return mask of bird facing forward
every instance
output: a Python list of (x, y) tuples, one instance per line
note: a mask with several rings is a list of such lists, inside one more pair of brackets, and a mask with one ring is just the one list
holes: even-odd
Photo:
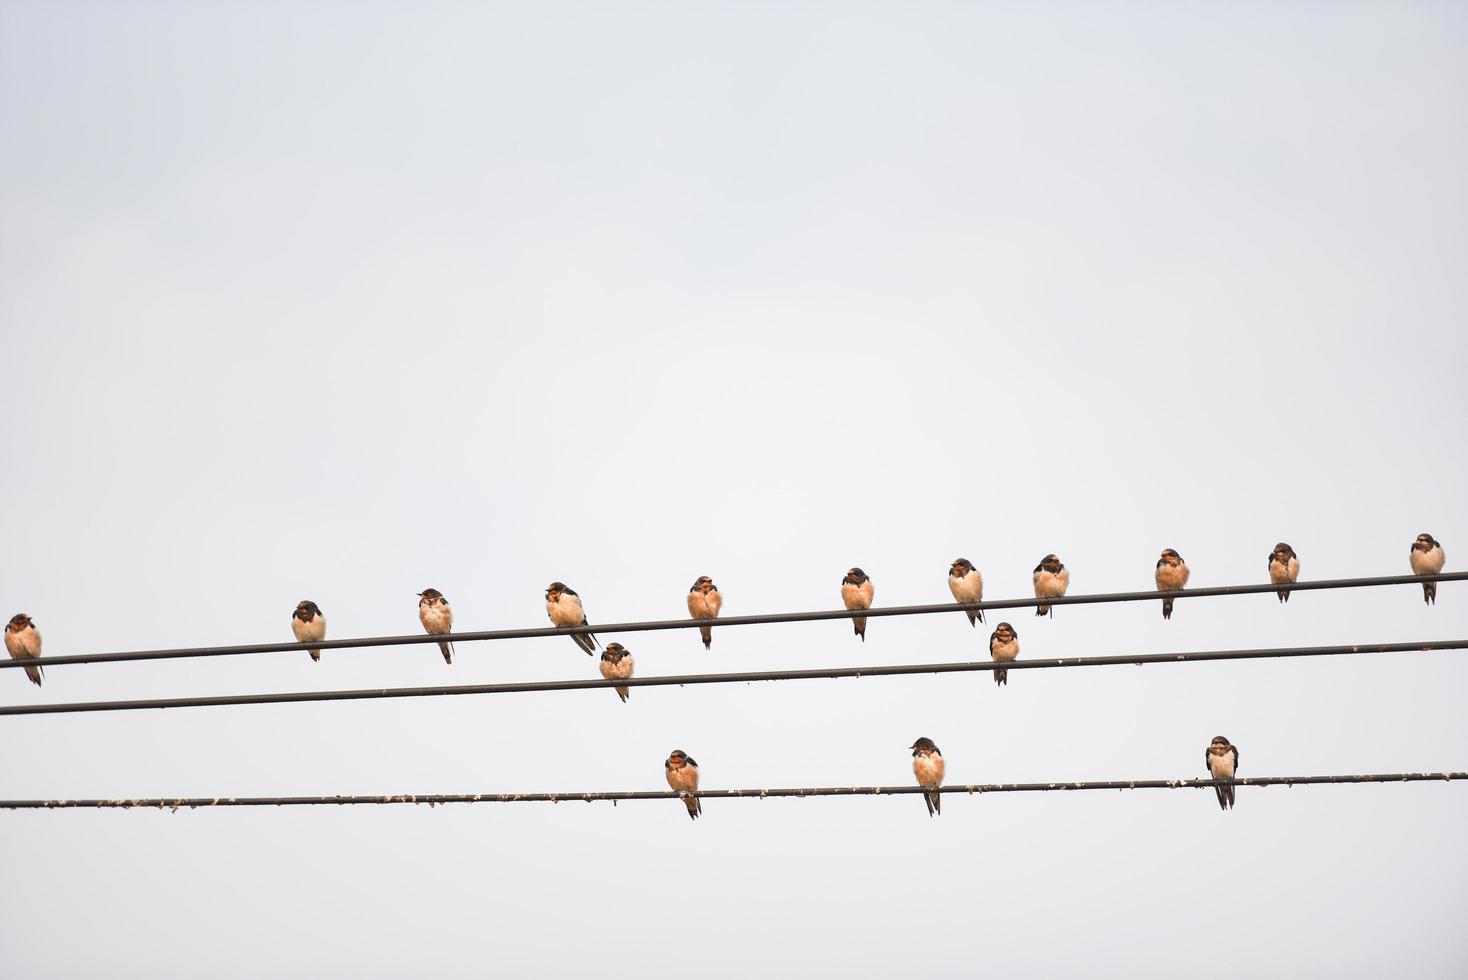
[[(322, 642), (326, 637), (326, 622), (322, 612), (315, 602), (308, 600), (302, 600), (295, 609), (292, 617), (291, 626), (297, 642), (304, 643)], [(319, 662), (321, 650), (310, 648), (307, 652), (313, 661)]]
[[(1410, 564), (1414, 575), (1433, 575), (1441, 572), (1445, 564), (1445, 552), (1440, 543), (1429, 533), (1419, 534), (1411, 547)], [(1423, 582), (1424, 603), (1435, 604), (1437, 582)]]
[[(962, 557), (951, 563), (948, 579), (950, 590), (956, 602), (963, 603), (982, 602), (983, 586), (982, 576), (972, 563)], [(984, 621), (983, 610), (967, 609), (966, 614), (971, 626)]]
[[(608, 680), (623, 680), (633, 676), (634, 666), (632, 655), (619, 642), (608, 643), (601, 655), (599, 666), (602, 677)], [(616, 686), (615, 691), (624, 703), (628, 700), (629, 690), (626, 686)]]
[[(1271, 582), (1275, 584), (1293, 584), (1298, 579), (1300, 564), (1296, 554), (1289, 544), (1281, 542), (1276, 544), (1268, 559), (1268, 571)], [(1279, 590), (1278, 595), (1280, 603), (1287, 603), (1290, 596), (1290, 590)]]
[[(548, 586), (545, 594), (547, 614), (554, 625), (564, 628), (589, 625), (579, 595), (563, 583), (555, 581)], [(572, 638), (576, 645), (589, 655), (594, 655), (598, 644), (594, 635), (588, 633), (572, 634)]]
[(701, 799), (691, 794), (697, 793), (699, 784), (699, 772), (697, 762), (681, 750), (675, 749), (670, 754), (665, 763), (665, 775), (670, 788), (681, 795), (686, 806), (690, 819), (696, 820), (701, 814)]
[[(1213, 779), (1233, 779), (1236, 775), (1238, 763), (1238, 750), (1222, 735), (1213, 738), (1205, 754), (1205, 767)], [(1225, 810), (1233, 807), (1235, 796), (1235, 786), (1230, 785), (1215, 787), (1220, 808)]]
[[(32, 620), (27, 614), (21, 613), (13, 616), (5, 627), (4, 636), (5, 646), (10, 656), (16, 660), (35, 659), (41, 657), (41, 637)], [(26, 666), (24, 669), (29, 679), (39, 687), (43, 684), (43, 669), (39, 666)]]
[[(1011, 662), (1017, 658), (1019, 651), (1016, 631), (1006, 622), (1001, 622), (990, 636), (989, 645), (992, 659), (997, 662)], [(1007, 685), (1007, 669), (995, 669), (993, 673), (996, 685)]]
[[(722, 603), (722, 597), (710, 576), (700, 576), (693, 584), (687, 597), (687, 605), (691, 618), (697, 620), (718, 618)], [(699, 630), (705, 649), (711, 649), (711, 627), (701, 626)]]
[[(865, 610), (870, 608), (873, 600), (874, 588), (871, 579), (858, 567), (851, 567), (841, 582), (841, 596), (846, 609), (851, 610)], [(867, 622), (866, 617), (856, 617), (852, 620), (855, 634), (864, 641), (864, 635)]]
[(919, 786), (935, 792), (927, 792), (923, 794), (930, 817), (941, 814), (941, 794), (935, 791), (942, 785), (944, 777), (944, 763), (940, 750), (930, 738), (920, 737), (912, 745), (913, 771)]
[[(1176, 591), (1185, 588), (1190, 574), (1190, 570), (1183, 559), (1175, 550), (1169, 548), (1163, 550), (1155, 568), (1155, 583), (1158, 591)], [(1163, 619), (1170, 619), (1172, 613), (1174, 600), (1170, 598), (1163, 598)]]
[[(452, 632), (453, 614), (448, 601), (437, 589), (428, 588), (420, 593), (419, 613), (420, 621), (429, 635), (444, 635)], [(450, 642), (439, 642), (438, 646), (447, 664), (452, 664), (453, 648)]]
[[(1048, 554), (1034, 569), (1032, 578), (1036, 598), (1050, 598), (1064, 596), (1068, 588), (1069, 580), (1069, 572), (1055, 554)], [(1036, 616), (1053, 616), (1052, 607), (1048, 605), (1037, 605)]]

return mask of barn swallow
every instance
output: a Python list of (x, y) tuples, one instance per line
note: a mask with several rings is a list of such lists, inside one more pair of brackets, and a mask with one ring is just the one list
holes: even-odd
[[(982, 602), (983, 583), (981, 574), (967, 559), (959, 558), (951, 564), (948, 580), (948, 585), (957, 603)], [(971, 626), (984, 621), (983, 610), (965, 610)]]
[[(553, 582), (546, 588), (546, 607), (548, 615), (553, 624), (561, 628), (589, 625), (580, 598), (576, 592), (561, 582)], [(572, 640), (589, 655), (594, 655), (598, 644), (593, 634), (572, 634)]]
[[(697, 762), (681, 750), (676, 749), (671, 752), (665, 763), (665, 775), (671, 789), (680, 794), (692, 794), (698, 792), (699, 780), (699, 772)], [(701, 814), (701, 799), (691, 795), (682, 795), (683, 801), (687, 808), (690, 819), (697, 819)]]
[[(1275, 584), (1294, 583), (1298, 578), (1300, 567), (1298, 557), (1289, 544), (1280, 542), (1275, 547), (1268, 559), (1268, 570), (1271, 582)], [(1279, 590), (1278, 595), (1280, 603), (1289, 602), (1290, 590)]]
[[(942, 785), (944, 774), (944, 762), (939, 749), (931, 739), (924, 737), (918, 739), (911, 745), (913, 760), (913, 771), (919, 785), (925, 789), (936, 790)], [(923, 794), (930, 817), (941, 814), (941, 794), (937, 792), (928, 792)]]
[[(1155, 570), (1155, 580), (1158, 591), (1176, 591), (1185, 588), (1190, 572), (1184, 560), (1175, 550), (1169, 548), (1162, 551)], [(1163, 601), (1163, 614), (1165, 619), (1170, 619), (1174, 600), (1166, 597)]]
[[(859, 567), (852, 567), (842, 580), (841, 593), (845, 608), (849, 610), (862, 610), (869, 609), (873, 600), (874, 590), (873, 583)], [(866, 617), (857, 617), (852, 620), (855, 634), (863, 640), (867, 621)]]
[[(714, 619), (718, 617), (722, 603), (722, 597), (712, 579), (707, 576), (700, 576), (689, 590), (687, 604), (691, 619)], [(699, 627), (702, 640), (706, 649), (711, 649), (711, 627)]]
[[(420, 593), (419, 613), (420, 621), (429, 635), (448, 634), (452, 632), (453, 614), (448, 601), (437, 589), (428, 588)], [(447, 664), (452, 664), (453, 646), (448, 642), (440, 642), (438, 646)]]
[[(1440, 543), (1433, 538), (1431, 534), (1425, 532), (1418, 535), (1410, 550), (1410, 562), (1413, 573), (1417, 575), (1431, 575), (1440, 573), (1445, 565), (1445, 552)], [(1435, 604), (1437, 582), (1423, 582), (1425, 603)]]
[[(1213, 779), (1235, 779), (1238, 764), (1238, 750), (1222, 735), (1213, 738), (1205, 754), (1205, 766)], [(1228, 809), (1233, 807), (1235, 798), (1235, 786), (1215, 786), (1220, 809)]]
[[(41, 637), (32, 620), (27, 614), (21, 613), (12, 617), (6, 626), (4, 632), (5, 647), (12, 659), (19, 660), (35, 659), (41, 656)], [(24, 669), (29, 679), (38, 686), (43, 685), (43, 668), (39, 666), (26, 666)]]
[[(1069, 579), (1068, 571), (1055, 554), (1048, 554), (1035, 568), (1033, 574), (1034, 591), (1037, 598), (1063, 597), (1068, 589)], [(1050, 615), (1053, 619), (1053, 609), (1048, 605), (1038, 605), (1036, 611), (1037, 616)]]
[[(602, 677), (608, 680), (626, 679), (633, 676), (634, 662), (632, 655), (619, 642), (608, 643), (601, 655), (599, 666)], [(626, 686), (616, 686), (615, 691), (624, 703), (628, 700), (629, 690)]]
[[(308, 600), (302, 600), (293, 613), (291, 625), (296, 641), (302, 643), (319, 642), (325, 640), (326, 624), (323, 613), (315, 602)], [(311, 648), (308, 652), (313, 661), (319, 662), (321, 650)]]
[[(1019, 651), (1017, 634), (1011, 625), (1002, 621), (990, 637), (989, 646), (992, 659), (997, 662), (1010, 662), (1017, 658)], [(993, 673), (996, 685), (1007, 685), (1007, 670), (997, 668)]]

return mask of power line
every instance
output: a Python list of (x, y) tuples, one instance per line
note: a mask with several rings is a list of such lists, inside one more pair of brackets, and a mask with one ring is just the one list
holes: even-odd
[[(87, 799), (30, 799), (0, 800), (0, 809), (148, 808), (166, 809), (224, 807), (415, 804), (483, 803), (678, 800), (681, 794), (669, 791), (598, 791), (554, 793), (405, 794), (373, 796), (211, 797)], [(1176, 789), (1205, 789), (1228, 785), (1262, 787), (1277, 786), (1455, 781), (1468, 779), (1468, 771), (1428, 773), (1353, 774), (1241, 778), (1230, 780), (1198, 779), (1166, 780), (1162, 779), (1032, 783), (946, 785), (935, 792), (976, 795), (998, 793), (1103, 790)], [(693, 795), (706, 799), (757, 799), (790, 797), (913, 795), (931, 791), (915, 786), (884, 786), (703, 790)]]
[(651, 687), (926, 674), (1103, 666), (1444, 651), (1468, 648), (1468, 639), (1420, 642), (1274, 648), (1020, 660), (1005, 662), (985, 661), (658, 676), (612, 680), (597, 679), (278, 693), (0, 706), (0, 716), (205, 707), (465, 695), (531, 693), (626, 687)]
[(467, 632), (439, 635), (419, 634), (316, 641), (215, 646), (52, 656), (22, 661), (0, 659), (0, 669), (45, 666), (246, 655), (282, 652), (302, 652), (309, 649), (334, 650), (450, 642), (461, 643), (588, 634), (619, 634), (710, 627), (723, 627), (950, 613), (966, 610), (986, 610), (1144, 601), (1157, 601), (1163, 598), (1193, 598), (1404, 585), (1436, 581), (1449, 582), (1468, 580), (1468, 571), (1419, 576), (1409, 575), (1323, 580), (1285, 584), (1255, 584), (1194, 588), (1169, 592), (1146, 591), (1043, 598), (1026, 598), (969, 603), (946, 603), (872, 608), (865, 610), (830, 610), (723, 617), (713, 620), (682, 619), (604, 624), (562, 628), (548, 627)]

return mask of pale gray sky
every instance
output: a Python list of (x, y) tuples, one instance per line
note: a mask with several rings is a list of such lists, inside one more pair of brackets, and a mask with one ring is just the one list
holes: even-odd
[[(696, 575), (714, 575), (731, 614), (832, 607), (848, 565), (871, 573), (880, 605), (945, 600), (947, 563), (972, 558), (994, 599), (1026, 594), (1036, 560), (1058, 551), (1078, 593), (1148, 588), (1158, 550), (1177, 547), (1200, 585), (1260, 581), (1274, 541), (1293, 543), (1308, 578), (1404, 573), (1413, 536), (1431, 530), (1463, 568), (1468, 272), (1468, 12), (1456, 4), (153, 4), (0, 3), (0, 318), (7, 354), (0, 612), (33, 614), (51, 653), (284, 640), (295, 602), (316, 599), (335, 637), (416, 631), (416, 591), (444, 590), (464, 629), (541, 625), (548, 581), (576, 587), (594, 623), (678, 616)], [(698, 824), (667, 804), (0, 814), (0, 971), (6, 978), (688, 976), (1456, 977), (1466, 970), (1468, 788), (1428, 784), (1239, 791), (1237, 810), (1220, 814), (1209, 791), (950, 798), (935, 821), (916, 798), (708, 802)], [(0, 797), (659, 789), (668, 750), (690, 751), (710, 788), (908, 782), (912, 739), (934, 737), (956, 782), (1201, 776), (1203, 748), (1220, 731), (1239, 744), (1244, 776), (1468, 767), (1462, 655), (1426, 655), (1014, 673), (1004, 690), (983, 675), (637, 690), (625, 707), (609, 692), (1, 719)], [(1446, 584), (1435, 609), (1414, 588), (1185, 601), (1167, 624), (1154, 604), (1060, 609), (1052, 622), (1014, 613), (1024, 657), (1468, 636), (1468, 589)], [(51, 669), (44, 690), (0, 672), (0, 703), (596, 676), (589, 659), (558, 639), (463, 646), (450, 669), (431, 647)], [(720, 630), (708, 654), (691, 631), (622, 637), (645, 674), (984, 657), (985, 636), (957, 615), (874, 621), (862, 646), (843, 622)]]

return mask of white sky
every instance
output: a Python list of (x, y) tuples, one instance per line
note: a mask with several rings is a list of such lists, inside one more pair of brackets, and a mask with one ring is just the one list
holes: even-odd
[[(467, 629), (543, 624), (543, 587), (560, 578), (582, 593), (593, 623), (679, 616), (693, 578), (714, 575), (731, 614), (832, 607), (851, 563), (872, 574), (879, 604), (942, 601), (951, 559), (973, 559), (994, 599), (1026, 594), (1035, 561), (1058, 551), (1078, 593), (1148, 588), (1158, 550), (1177, 547), (1199, 585), (1261, 581), (1275, 540), (1294, 544), (1308, 578), (1403, 573), (1415, 534), (1435, 533), (1458, 568), (1467, 549), (1464, 368), (1468, 347), (1468, 14), (1450, 4), (927, 5), (871, 4), (86, 4), (0, 3), (0, 323), (7, 353), (0, 610), (34, 615), (51, 653), (285, 640), (294, 603), (316, 599), (335, 637), (416, 631), (416, 591), (441, 588)], [(754, 976), (1457, 977), (1468, 963), (1468, 787), (1427, 784), (1241, 791), (1226, 815), (1207, 791), (949, 797), (936, 821), (916, 797), (709, 803), (695, 825), (677, 803), (218, 811), (0, 813), (0, 974), (10, 977)], [(662, 789), (662, 759), (677, 746), (699, 759), (706, 788), (908, 782), (912, 739), (934, 737), (956, 782), (1201, 776), (1203, 748), (1220, 731), (1240, 745), (1243, 776), (1468, 768), (1464, 656), (1428, 655), (1014, 673), (1004, 690), (982, 675), (636, 690), (625, 707), (609, 692), (0, 719), (0, 797)], [(1181, 602), (1170, 624), (1152, 603), (1013, 615), (1024, 657), (1468, 637), (1468, 589), (1445, 584), (1435, 609), (1413, 588)], [(596, 676), (588, 659), (559, 639), (462, 646), (452, 669), (429, 647), (52, 669), (44, 691), (0, 672), (0, 703)], [(644, 674), (979, 658), (986, 635), (957, 615), (874, 621), (862, 646), (843, 622), (720, 630), (708, 655), (693, 631), (622, 637)]]

